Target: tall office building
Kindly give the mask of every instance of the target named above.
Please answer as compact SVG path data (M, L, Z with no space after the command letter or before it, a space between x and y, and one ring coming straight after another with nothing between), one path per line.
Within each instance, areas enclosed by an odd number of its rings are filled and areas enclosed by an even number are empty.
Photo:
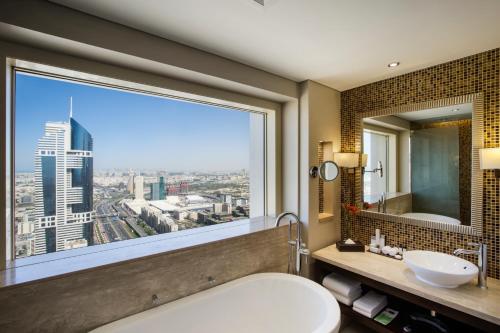
M135 199L144 199L144 177L142 176L137 176L135 177L134 178L134 193Z
M150 183L150 200L160 200L160 188L159 183Z
M70 122L46 122L44 136L38 140L38 144L35 156L35 209L34 213L36 226L35 231L35 254L41 254L89 245L93 245L93 223L95 214L93 210L93 149L92 137L88 131L70 116Z
M129 172L129 177L127 185L127 191L130 193L128 194L133 194L134 192L134 179L135 175L133 171L131 169Z
M157 183L150 183L150 196L151 200L165 200L166 196L165 184L163 175L159 177L159 182Z
M166 191L164 178L165 177L161 176L159 178L159 199L161 200L165 200L166 198Z

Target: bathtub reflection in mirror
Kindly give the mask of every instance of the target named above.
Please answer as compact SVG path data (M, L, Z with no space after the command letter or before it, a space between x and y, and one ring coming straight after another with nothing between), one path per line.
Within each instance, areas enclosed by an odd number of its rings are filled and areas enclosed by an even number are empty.
M393 215L442 223L471 226L471 181L472 159L472 125L473 103L468 103L402 113L386 116L363 118L363 127L362 150L364 155L362 173L362 197L368 210L383 212Z

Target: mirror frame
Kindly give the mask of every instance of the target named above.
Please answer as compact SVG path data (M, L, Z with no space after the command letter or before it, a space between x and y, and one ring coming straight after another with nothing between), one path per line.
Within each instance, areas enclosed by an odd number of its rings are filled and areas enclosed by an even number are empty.
M448 98L398 106L384 109L370 110L366 112L356 114L355 124L355 151L362 153L361 148L363 130L362 119L371 117L395 115L401 113L409 112L468 103L473 103L472 126L472 159L471 182L471 226L449 224L410 218L364 210L359 211L361 216L377 219L381 219L392 222L409 224L429 228L470 235L482 236L483 232L482 218L483 214L483 173L480 168L479 159L479 149L483 147L483 134L484 101L482 93L472 94ZM363 203L362 178L362 174L360 168L357 168L354 183L355 201Z

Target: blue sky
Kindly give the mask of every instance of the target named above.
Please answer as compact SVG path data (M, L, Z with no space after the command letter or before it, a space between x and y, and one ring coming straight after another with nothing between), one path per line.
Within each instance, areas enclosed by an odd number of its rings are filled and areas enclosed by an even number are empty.
M16 145L16 171L32 171L37 140L43 135L45 121L68 121L69 113L69 99L73 96L73 117L90 132L94 140L94 170L119 168L124 169L160 169L170 171L226 171L248 169L249 161L249 113L210 106L144 95L32 76L18 73L16 77L16 118L15 123Z

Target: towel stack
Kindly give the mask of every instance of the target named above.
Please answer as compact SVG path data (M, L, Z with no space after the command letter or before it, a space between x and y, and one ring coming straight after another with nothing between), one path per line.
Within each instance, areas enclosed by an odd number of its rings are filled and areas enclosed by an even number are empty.
M370 291L362 297L356 300L353 304L353 310L367 317L372 318L380 312L387 304L387 296L379 294L373 291Z
M351 306L355 300L359 298L362 295L361 284L359 281L347 278L343 276L336 273L331 273L324 278L322 282L323 286L328 289L337 300L338 301L349 306Z

